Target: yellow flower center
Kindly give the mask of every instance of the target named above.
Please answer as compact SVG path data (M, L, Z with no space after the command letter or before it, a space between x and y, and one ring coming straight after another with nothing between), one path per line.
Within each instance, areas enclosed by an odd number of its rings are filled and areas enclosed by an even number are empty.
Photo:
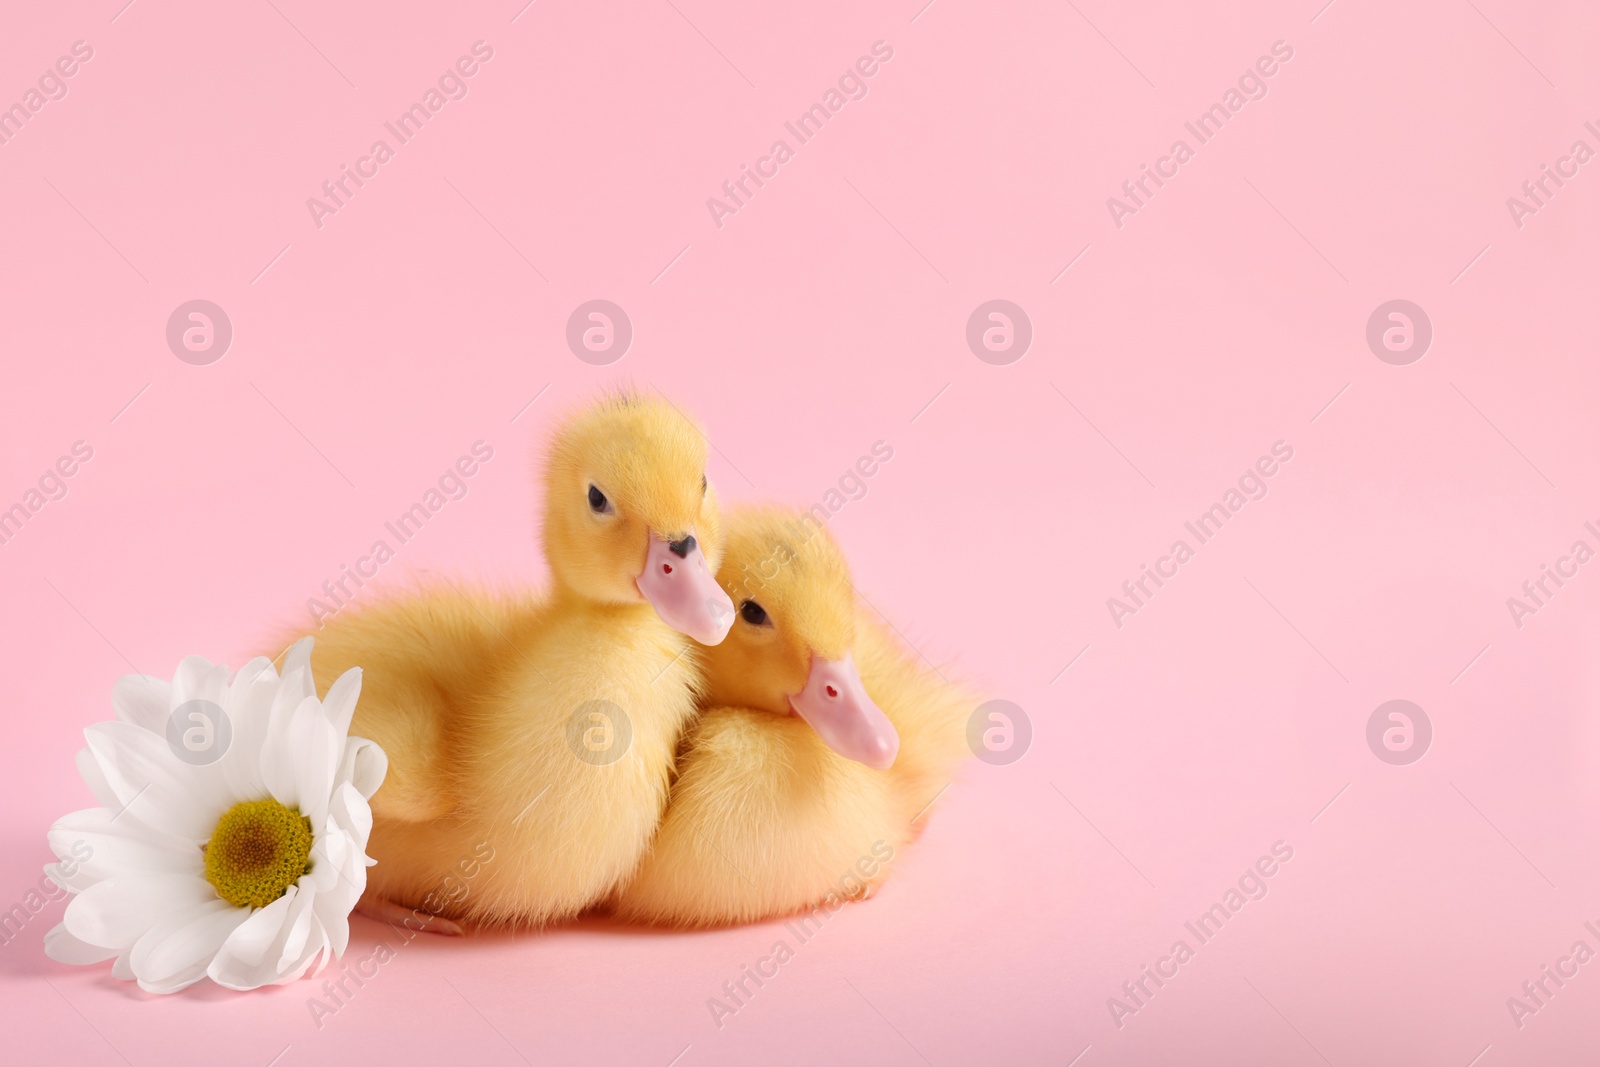
M313 838L310 820L273 799L237 803L223 815L205 849L205 875L220 897L236 907L263 907L278 899L308 870Z

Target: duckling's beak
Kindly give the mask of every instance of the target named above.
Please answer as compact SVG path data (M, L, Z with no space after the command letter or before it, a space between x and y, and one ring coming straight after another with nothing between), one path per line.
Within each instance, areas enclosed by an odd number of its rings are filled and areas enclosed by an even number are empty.
M828 747L840 755L878 770L886 770L892 766L898 753L899 739L894 726L867 694L850 654L835 660L824 659L814 654L807 683L802 692L788 697L792 708L813 728Z
M717 584L692 533L678 540L670 540L651 533L645 568L636 581L637 587L667 625L705 645L717 645L725 638L733 623L734 611L731 599Z

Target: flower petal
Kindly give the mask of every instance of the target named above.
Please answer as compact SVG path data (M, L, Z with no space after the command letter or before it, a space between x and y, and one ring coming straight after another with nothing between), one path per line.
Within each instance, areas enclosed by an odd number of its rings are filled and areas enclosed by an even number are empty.
M145 933L133 947L130 954L130 964L141 988L154 993L173 993L205 977L209 965L229 935L250 916L249 909L237 908L217 898L179 910L168 916Z
M364 798L370 798L382 784L387 774L388 762L386 753L376 742L360 737L347 738L340 767L335 779L336 783L351 782Z
M192 700L205 700L221 706L226 698L226 690L229 671L225 665L213 664L203 657L191 656L181 661L175 673L171 689L172 704L170 710Z
M204 880L190 876L130 872L95 884L73 897L64 912L63 923L69 933L81 941L121 951L132 947L137 940L165 917L186 906L215 898L215 890Z
M85 942L68 932L64 923L59 923L46 933L44 940L46 955L54 961L71 965L86 965L98 963L119 955L119 949L102 947Z
M219 763L224 780L235 800L258 799L267 792L261 769L262 750L266 740L274 701L281 688L281 682L270 661L263 657L252 661L242 668L230 686L224 707L232 729L232 742Z
M78 750L75 756L75 763L81 778L101 805L115 809L121 805L94 756L87 746Z
M329 800L342 751L342 740L324 714L320 703L313 698L302 703L290 724L289 749L293 756L292 764L295 772L294 792L297 798L299 811L311 820L313 827L319 827L326 821Z
M315 968L309 972L312 977L318 975L334 960L342 956L344 950L343 945L335 952L332 946L331 932L327 929L322 921L319 913L315 913L313 931L313 935L323 947L317 951L317 962Z
M327 933L313 908L307 908L308 925L307 936L297 957L298 961L287 964L277 984L283 984L298 980L315 964L315 973L319 973L331 958Z
M365 850L373 824L373 818L367 801L352 784L346 783L337 787L330 802L329 818L340 830L349 835L353 845L358 851Z
M280 976L295 969L297 965L307 961L308 951L317 951L319 947L312 940L312 926L315 918L313 906L316 893L303 883L307 880L302 879L302 884L288 915L281 945L278 949L277 972Z
M290 907L298 894L298 887L292 885L282 897L263 908L256 909L226 939L206 972L218 984L231 989L246 990L270 983L275 977L276 953L268 960L268 952L282 933Z
M323 709L341 741L347 736L360 693L362 680L362 670L357 667L346 671L332 684L323 700Z
M304 672L307 679L311 678L310 663L315 637L307 636L301 638L289 647L284 658L284 664L281 674L285 681L298 672Z
M333 822L330 816L323 828L316 831L308 869L299 880L317 893L331 889L336 883L349 858L348 838Z
M318 889L313 907L327 934L333 958L341 958L347 946L349 934L349 917L367 884L367 858L343 832L330 831L323 844L327 862L336 875L329 886Z
M286 675L273 700L261 755L261 772L265 786L274 797L287 806L296 807L298 799L296 789L297 777L294 762L298 755L291 749L293 724L301 708L309 702L314 714L321 715L308 668L302 668Z
M215 766L195 767L180 761L170 750L164 737L122 722L102 722L89 726L84 732L97 763L118 799L118 806L148 825L154 825L200 844L208 840L222 812L232 804Z
M125 676L118 680L113 689L112 702L118 719L160 734L165 733L167 719L175 705L171 702L172 685L164 680L150 676L134 674Z
M258 656L245 663L235 674L232 680L228 683L230 692L237 687L250 685L264 675L270 675L273 680L277 679L277 673L270 658L263 656Z
M47 867L47 874L74 893L126 871L178 874L200 877L203 870L203 855L193 842L152 829L125 814L121 816L105 808L94 808L71 813L57 820L50 828L47 837L51 849L62 862Z
M269 732L262 749L260 760L263 781L271 796L288 807L298 807L298 775L295 765L296 755L291 748L289 740L294 709L283 710L282 693L275 702Z
M231 934L207 972L213 980L227 988L243 990L294 981L304 974L328 947L327 935L312 908L315 894L298 885L290 888L283 897L253 914Z
M349 918L354 906L354 900L349 902L349 907L338 901L325 902L321 894L315 904L318 918L322 925L328 944L330 958L334 960L342 958L348 946L350 930Z

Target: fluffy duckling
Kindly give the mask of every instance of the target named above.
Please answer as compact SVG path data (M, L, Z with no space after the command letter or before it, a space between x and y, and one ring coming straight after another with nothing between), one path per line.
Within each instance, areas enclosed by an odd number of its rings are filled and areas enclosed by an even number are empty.
M716 493L706 480L707 438L665 400L619 395L569 419L556 433L544 475L543 541L552 585L542 596L502 599L452 589L378 605L332 622L314 646L313 667L320 689L353 664L364 668L364 693L351 730L380 743L389 757L389 779L373 798L372 868L362 910L382 918L441 917L433 928L459 933L456 922L540 924L571 915L602 899L635 868L661 818L678 740L693 715L700 671L696 641L715 646L733 623L733 606L713 577L722 544Z
M917 834L914 824L943 790L956 763L966 754L965 723L977 699L912 658L857 606L847 565L834 539L809 516L775 508L733 514L719 581L739 606L739 618L726 642L706 651L707 708L686 737L665 818L641 867L610 904L620 918L667 925L700 926L750 921L806 910L832 896L863 895L886 876L890 859Z

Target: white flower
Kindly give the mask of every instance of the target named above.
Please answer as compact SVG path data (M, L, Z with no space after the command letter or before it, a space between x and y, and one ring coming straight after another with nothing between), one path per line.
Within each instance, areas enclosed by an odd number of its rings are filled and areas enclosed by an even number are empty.
M281 678L265 657L250 661L229 681L227 668L193 656L181 662L171 683L139 674L122 678L113 691L117 719L86 728L87 748L78 752L78 770L102 806L67 815L52 826L48 842L60 861L44 871L72 894L62 922L45 936L47 954L61 963L88 964L116 958L112 974L156 993L175 992L207 976L224 987L242 990L292 981L342 955L349 937L348 916L366 885L366 846L372 823L368 800L384 779L388 761L378 744L347 735L360 690L360 671L353 669L336 680L323 701L317 698L309 664L313 639L305 638L289 649ZM204 720L187 735L168 726L173 713L194 700L221 707L232 738L214 762L179 750L189 743L227 735L222 723Z

